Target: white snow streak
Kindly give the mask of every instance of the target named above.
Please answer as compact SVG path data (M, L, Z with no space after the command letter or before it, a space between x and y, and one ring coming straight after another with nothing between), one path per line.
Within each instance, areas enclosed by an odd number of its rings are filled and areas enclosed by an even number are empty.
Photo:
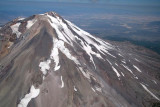
M32 100L31 99L35 98L39 95L40 91L40 89L34 89L36 88L32 85L30 89L30 93L26 94L24 98L22 99L21 100L19 104L18 103L18 107L27 107L28 103Z
M122 76L124 76L123 72L121 72Z
M115 63L116 66L119 66L117 65L119 64Z
M88 72L86 72L81 68L83 67L79 67L79 69L82 73L87 79L90 79L90 75L92 75Z
M96 92L92 86L91 89L94 91L92 92Z
M126 61L124 60L120 61L123 62L125 65L126 63Z
M12 32L16 34L17 38L19 38L21 34L22 33L18 31L19 27L21 23L17 23L11 26Z
M106 59L111 66L113 64L107 59Z
M137 66L133 65L133 66L137 71L142 72Z
M107 51L106 52L107 54L115 58L117 58L115 56L111 54Z
M119 53L117 54L122 57L124 57Z
M61 88L65 87L64 86L63 77L61 75L61 81L62 85L61 83Z
M122 64L121 65L125 68L131 73L134 75L132 71L130 70L132 69L130 69L126 66Z
M155 80L152 80L156 85L157 83Z
M148 89L144 84L140 83L145 90L152 96L159 101L160 101L160 99L156 96L149 90Z
M121 76L117 70L112 66L112 68L115 72L118 77L120 77Z
M135 76L134 78L137 79L139 78Z
M135 58L136 61L141 62L139 60Z

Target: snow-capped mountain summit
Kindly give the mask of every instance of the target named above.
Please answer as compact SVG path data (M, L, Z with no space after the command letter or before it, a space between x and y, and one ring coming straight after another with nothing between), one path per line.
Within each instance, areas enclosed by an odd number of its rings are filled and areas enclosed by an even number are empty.
M61 16L54 12L49 12L44 14L34 15L28 18L18 18L4 25L0 30L0 89L0 107L78 107L125 107L150 106L160 101L160 91L159 93L160 85L160 56L144 48L127 43L116 43L108 41L105 41L90 34L79 28L69 21L62 18Z

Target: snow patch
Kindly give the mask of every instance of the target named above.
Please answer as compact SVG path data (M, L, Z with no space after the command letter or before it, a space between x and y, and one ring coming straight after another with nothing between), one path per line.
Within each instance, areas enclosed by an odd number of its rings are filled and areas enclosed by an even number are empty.
M99 87L95 86L95 89L100 92L102 92L102 89Z
M26 94L24 98L22 99L21 100L19 104L18 103L18 107L27 107L28 103L32 100L31 99L35 98L39 95L40 91L40 89L34 89L36 88L32 85L30 89L30 93Z
M40 62L39 66L40 68L40 69L45 76L47 74L47 70L51 69L50 68L50 66L51 60L47 60L47 61Z
M140 83L145 90L152 96L159 101L160 101L160 99L156 96L149 90L148 89L144 84Z
M19 21L26 19L24 18L18 18Z
M74 91L77 91L76 87L74 85Z
M12 32L16 34L17 38L19 38L21 34L22 33L18 31L19 27L21 23L17 23L11 26Z
M26 29L27 28L28 29L38 20L32 19L34 20L29 20L27 23Z
M55 63L55 66L54 71L58 71L56 70L60 69L59 62L59 55L58 57L59 53L58 49L57 45L58 46L57 42L59 41L57 40L53 40L54 45L52 51L51 52L51 56L50 54L51 59L53 59Z

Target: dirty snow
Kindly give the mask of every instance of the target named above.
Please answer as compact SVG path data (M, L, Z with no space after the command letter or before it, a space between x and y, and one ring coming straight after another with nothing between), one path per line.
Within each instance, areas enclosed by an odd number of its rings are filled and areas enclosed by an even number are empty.
M32 100L31 99L35 98L39 95L40 91L40 89L34 89L36 88L32 85L30 89L30 93L26 94L24 98L22 99L21 100L19 104L18 103L18 107L27 107L28 103Z

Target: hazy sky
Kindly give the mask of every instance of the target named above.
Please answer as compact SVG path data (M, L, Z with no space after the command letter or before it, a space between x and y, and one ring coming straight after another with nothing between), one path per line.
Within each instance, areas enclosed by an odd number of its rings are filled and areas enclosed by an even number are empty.
M141 5L160 5L160 0L4 0L7 1L47 1L62 2L70 2L85 3L92 2L97 3L101 3L116 4L126 4Z

